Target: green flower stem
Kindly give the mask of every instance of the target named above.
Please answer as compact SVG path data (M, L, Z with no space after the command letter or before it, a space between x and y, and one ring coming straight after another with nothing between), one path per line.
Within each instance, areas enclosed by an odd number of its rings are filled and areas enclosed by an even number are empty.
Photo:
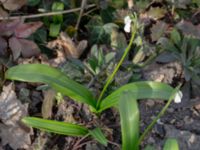
M125 51L122 57L114 70L110 76L109 76L105 85L103 88L102 92L101 92L97 102L97 107L95 108L99 109L100 103L103 96L109 85L113 79L115 75L119 69L119 68L127 55L130 50L133 43L133 41L135 37L137 29L135 23L132 27L132 35L129 43L126 49L125 50Z
M169 106L173 100L175 96L175 95L178 91L180 89L181 85L180 85L176 87L174 91L171 95L168 101L161 111L160 112L156 117L151 123L145 130L141 136L140 137L138 141L138 145L140 145L142 141L143 141L145 137L148 133L153 127L156 123L158 120L159 118L160 120L161 116L163 116Z

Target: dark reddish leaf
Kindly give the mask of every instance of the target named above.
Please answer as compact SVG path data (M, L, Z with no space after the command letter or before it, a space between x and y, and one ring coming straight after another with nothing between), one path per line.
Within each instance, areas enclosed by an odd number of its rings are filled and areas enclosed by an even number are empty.
M1 57L3 54L4 56L6 52L5 51L7 47L7 43L6 40L1 37L0 38L0 53Z
M176 25L177 28L180 29L183 33L183 34L198 38L200 39L200 24L198 25L193 25L192 22L186 21L182 20L184 21L182 21L177 24Z
M14 37L13 37L9 39L9 46L13 54L13 59L16 60L20 55L22 50L22 46L18 38Z
M16 27L20 24L21 24L21 21L19 20L16 20L12 21L4 21L0 23L0 35L3 36L9 36L13 34Z
M9 45L12 51L13 55L13 59L16 60L20 55L21 53L24 58L28 58L34 56L38 56L40 52L40 51L37 45L32 41L27 40L25 39L21 39L14 37L13 37L9 39Z
M19 39L19 40L21 44L21 49L22 47L21 51L22 55L24 58L28 58L34 56L38 56L40 53L40 51L37 45L37 44L32 41L31 41L24 39Z
M14 32L15 32L15 36L19 38L26 38L30 36L32 34L39 28L43 25L43 23L38 21L39 22L35 22L22 24L18 26L17 27Z

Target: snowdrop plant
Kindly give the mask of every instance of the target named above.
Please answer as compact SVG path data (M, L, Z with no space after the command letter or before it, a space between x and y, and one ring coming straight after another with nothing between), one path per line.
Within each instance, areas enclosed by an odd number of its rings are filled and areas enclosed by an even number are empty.
M122 150L138 150L141 142L152 127L159 118L163 115L173 98L177 90L168 85L164 83L148 81L143 81L131 83L122 86L110 94L104 97L104 94L107 88L112 81L121 64L131 48L137 29L138 24L136 15L131 18L133 23L131 25L131 30L132 34L130 42L125 51L121 59L111 75L108 78L103 89L98 98L93 96L92 92L84 86L70 79L63 73L57 69L43 64L25 64L16 66L8 69L5 75L7 79L20 81L27 82L36 82L43 83L47 84L55 90L65 96L67 96L75 101L83 103L87 105L91 108L92 112L96 113L100 115L104 110L114 107L118 109L120 114L122 137ZM21 121L28 125L45 131L70 136L89 136L95 139L103 145L107 146L108 141L99 126L91 130L84 126L76 124L69 123L50 120L33 117L25 117ZM147 128L144 133L140 137L139 126L139 110L137 105L137 101L143 99L149 99L147 98L154 99L168 100L166 105L156 119ZM176 100L180 101L180 94ZM170 148L165 150L171 150ZM127 24L127 29L129 26Z

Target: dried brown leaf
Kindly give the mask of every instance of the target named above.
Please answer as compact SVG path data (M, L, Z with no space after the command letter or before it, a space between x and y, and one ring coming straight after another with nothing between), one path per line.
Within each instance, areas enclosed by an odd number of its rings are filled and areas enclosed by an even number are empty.
M193 25L192 22L187 21L183 20L177 24L176 25L177 28L180 29L183 33L183 34L198 38L200 39L200 24L198 25Z
M168 26L165 22L161 21L157 21L157 23L153 25L151 29L150 28L151 32L151 38L153 42L158 40L165 32L167 30Z
M24 148L28 149L29 145L31 142L30 137L31 131L28 127L28 130L21 125L20 121L23 117L27 116L27 105L24 105L17 99L16 94L14 90L13 85L11 82L9 85L3 87L3 92L1 93L0 100L0 119L3 123L4 124L0 124L0 135L3 145L8 144L14 149Z
M74 42L72 40L66 33L62 32L61 31L59 38L55 40L48 43L48 47L52 49L56 48L60 51L64 51L66 59L67 58L79 58L83 51L87 46L87 41L85 40L81 41L80 44L79 43L77 47Z
M150 9L145 13L145 17L146 16L155 20L157 20L163 18L167 12L167 10L161 7L150 7Z
M53 103L56 93L55 91L50 89L51 90L44 91L44 98L42 106L42 114L43 118L50 118L52 115L52 111Z
M26 38L30 36L32 34L39 28L43 25L43 23L39 21L37 22L25 23L18 26L16 28L14 32L16 37L21 38Z
M2 5L3 3L3 7L11 11L18 10L19 9L27 3L27 0L3 0Z
M0 55L4 55L7 48L7 44L6 40L1 37L0 38Z
M20 55L22 50L22 46L20 42L19 43L19 39L15 37L11 37L9 40L9 46L12 52L13 56L13 60L15 61Z
M13 34L16 27L20 24L21 24L21 21L19 20L16 20L12 21L4 21L0 22L0 35L3 36L9 36Z
M5 10L4 11L0 5L0 7L0 17L7 17L8 15L8 14Z
M16 60L18 57L19 59L19 57L21 53L24 58L28 58L34 56L38 56L40 53L40 51L37 45L32 41L27 40L25 39L21 39L14 37L13 37L9 39L9 45L12 51L13 55L13 59Z
M20 42L22 46L21 52L23 57L25 58L29 58L34 56L38 56L40 53L40 51L37 45L37 44L32 41L24 39L19 39Z

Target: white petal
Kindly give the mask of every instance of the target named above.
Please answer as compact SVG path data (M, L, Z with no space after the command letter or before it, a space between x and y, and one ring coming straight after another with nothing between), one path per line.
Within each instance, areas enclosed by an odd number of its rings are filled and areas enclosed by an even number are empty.
M176 103L180 103L183 96L182 92L180 91L178 91L175 96L174 101Z
M126 24L130 24L131 23L131 19L130 16L126 16L124 19L124 23Z
M124 29L124 31L130 33L131 31L131 23L127 24L125 24Z

